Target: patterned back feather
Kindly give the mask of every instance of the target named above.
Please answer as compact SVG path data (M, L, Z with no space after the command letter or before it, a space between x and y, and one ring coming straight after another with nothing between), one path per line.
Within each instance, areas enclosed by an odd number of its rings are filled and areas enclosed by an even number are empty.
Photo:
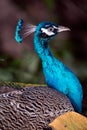
M23 89L18 90L14 90L14 91L1 94L0 95L0 130L43 130L49 126L47 125L51 122L58 116L65 113L65 112L72 111L74 110L68 98L63 94L57 91L52 89L53 88L45 87L38 87L34 86L32 87L27 87Z

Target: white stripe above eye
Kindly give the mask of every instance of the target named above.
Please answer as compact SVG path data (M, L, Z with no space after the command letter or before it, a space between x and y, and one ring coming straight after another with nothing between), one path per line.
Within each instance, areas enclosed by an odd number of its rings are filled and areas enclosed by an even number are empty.
M51 31L47 31L49 30L45 28L41 28L41 31L49 36L56 34L55 33Z
M52 26L56 29L58 29L58 27L54 26Z

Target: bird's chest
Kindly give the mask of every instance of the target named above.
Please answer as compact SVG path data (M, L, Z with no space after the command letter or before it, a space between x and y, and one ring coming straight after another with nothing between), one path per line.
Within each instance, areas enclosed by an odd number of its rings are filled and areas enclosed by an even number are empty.
M46 61L48 62L44 62L42 63L43 69L43 71L46 81L48 84L53 86L61 80L62 76L61 70L61 66L55 63L56 62L52 62Z
M65 94L69 93L67 91L67 86L66 77L67 79L63 64L61 63L51 62L47 61L49 62L44 62L42 63L44 76L45 76L45 79L48 85L49 86L56 89L57 90L64 93Z

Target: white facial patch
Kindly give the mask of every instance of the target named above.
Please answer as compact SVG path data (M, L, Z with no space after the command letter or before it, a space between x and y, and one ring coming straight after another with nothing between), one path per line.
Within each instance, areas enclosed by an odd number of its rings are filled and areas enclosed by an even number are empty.
M51 31L49 31L49 30L45 28L41 28L41 31L49 36L56 34L55 33Z
M56 29L58 29L58 27L54 26L52 26Z

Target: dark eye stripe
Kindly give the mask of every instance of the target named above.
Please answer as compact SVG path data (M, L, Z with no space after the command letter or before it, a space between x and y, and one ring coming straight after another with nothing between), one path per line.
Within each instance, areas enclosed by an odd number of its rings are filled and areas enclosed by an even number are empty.
M58 30L54 28L54 31L53 31L56 35L58 32Z

